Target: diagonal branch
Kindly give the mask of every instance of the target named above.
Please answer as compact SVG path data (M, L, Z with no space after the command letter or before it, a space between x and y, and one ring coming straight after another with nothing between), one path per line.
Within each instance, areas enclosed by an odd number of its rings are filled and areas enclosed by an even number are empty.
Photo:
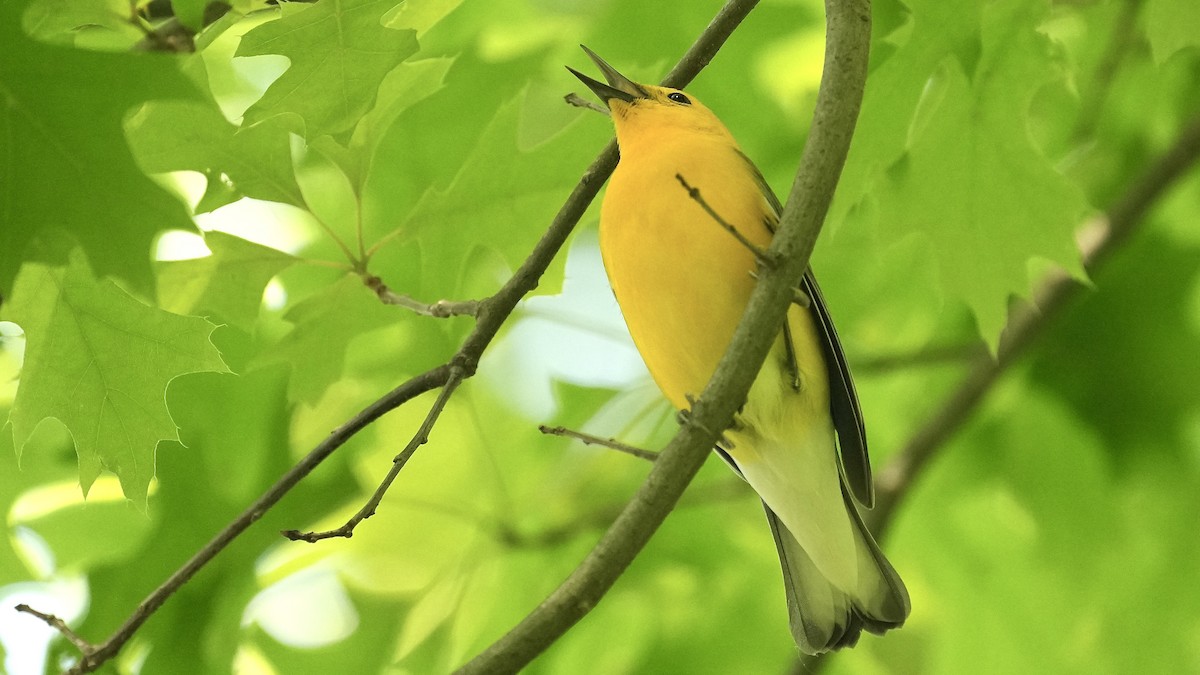
M287 472L270 488L140 603L127 620L107 639L90 650L84 650L81 659L69 672L73 674L92 672L114 656L142 625L175 592L237 537L259 519L316 466L357 433L384 414L423 393L445 384L451 375L450 366L442 365L412 378L367 407L333 432L298 463ZM69 640L72 635L56 625Z
M865 515L877 537L883 537L899 506L932 458L972 415L993 385L1019 359L1042 332L1060 318L1064 309L1086 287L1062 273L1056 273L1045 278L1034 295L1033 304L1014 311L1001 337L1000 347L996 360L984 352L971 359L968 373L937 410L877 476L877 507ZM1186 126L1169 149L1143 171L1105 213L1083 225L1079 243L1085 268L1093 277L1114 252L1125 243L1151 209L1181 177L1200 162L1200 116ZM827 656L799 660L793 672L809 675L818 671L827 660Z
M383 497L408 461L420 446L428 442L430 432L444 410L450 398L464 378L460 368L451 365L450 374L439 395L431 407L422 424L401 453L395 457L391 468L366 504L345 523L341 526L332 530L317 532L301 532L297 530L287 530L280 533L286 538L296 541L314 542L335 537L350 538L355 528L364 520L374 515Z
M473 375L481 357L521 298L532 291L616 165L618 156L615 142L610 142L587 169L531 253L514 274L493 296L479 302L474 309L476 324L451 361L412 378L370 405L331 434L140 603L119 629L92 650L82 652L82 659L69 670L73 675L92 672L114 657L143 624L180 588L335 450L376 419L422 393L447 385L457 367L463 380ZM730 0L664 80L668 86L683 87L704 68L744 17L756 5L756 0ZM64 625L60 628L70 640L72 635L83 644L89 644Z
M660 454L644 484L589 555L555 591L514 628L457 672L464 674L516 672L531 661L595 606L641 549L668 514L744 400L793 298L792 289L803 275L841 171L859 111L866 74L870 35L870 16L868 0L826 0L827 38L824 70L811 129L787 205L769 251L781 264L762 271L747 309L718 368L679 432Z

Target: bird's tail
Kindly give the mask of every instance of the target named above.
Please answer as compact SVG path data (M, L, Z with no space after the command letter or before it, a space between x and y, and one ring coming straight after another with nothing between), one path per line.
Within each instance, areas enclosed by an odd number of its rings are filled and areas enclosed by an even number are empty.
M858 588L848 591L837 588L818 569L810 557L769 507L764 506L778 550L783 573L792 635L801 651L812 655L855 645L864 629L877 635L902 625L910 612L910 600L904 584L866 528L856 508L843 487L843 495L855 532L858 567Z

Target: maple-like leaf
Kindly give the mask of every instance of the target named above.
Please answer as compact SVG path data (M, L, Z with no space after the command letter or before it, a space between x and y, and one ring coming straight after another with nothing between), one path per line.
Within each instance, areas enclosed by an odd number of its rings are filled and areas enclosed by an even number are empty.
M241 129L224 118L215 102L185 101L155 101L147 104L131 118L127 126L131 147L146 172L157 173L181 170L194 170L209 175L209 192L216 190L228 180L234 189L243 196L304 207L304 200L294 176L288 132L274 119Z
M127 497L144 506L155 463L155 448L160 440L178 440L177 430L166 405L165 391L171 380L183 374L206 371L229 372L209 337L215 326L202 318L180 316L143 304L111 282L94 276L81 250L74 249L63 267L30 262L23 265L16 281L12 298L3 305L3 319L21 325L27 340L21 379L9 417L18 455L38 425L46 418L56 418L71 432L79 459L80 479L85 493L104 467L116 473Z
M462 291L464 273L471 257L485 249L499 254L510 268L515 269L530 251L561 204L562 198L576 181L584 149L598 148L609 130L594 120L578 118L564 126L553 122L549 136L526 145L522 143L523 125L537 127L529 119L526 94L504 104L496 113L448 189L429 188L400 227L403 237L417 238L421 247L422 291L440 297L458 297ZM538 292L556 292L562 275L562 257L558 257Z
M308 8L294 9L286 4L280 7L283 16L246 33L237 49L236 56L280 55L288 57L292 64L245 113L245 124L253 124L279 113L294 113L304 120L303 134L309 138L346 131L371 108L381 81L396 65L416 52L418 47L414 31L388 29L382 23L382 18L397 4L390 0L321 0Z
M150 279L149 255L152 239L161 229L193 229L186 206L147 177L137 166L126 143L121 124L127 112L151 98L196 98L194 86L181 74L178 58L160 54L122 54L91 52L46 44L29 39L21 30L24 2L0 2L0 293L9 289L29 243L52 228L66 230L82 245L98 271L147 285Z
M871 76L862 121L853 141L858 160L847 167L834 217L844 217L855 202L867 195L875 202L880 242L894 245L918 232L929 247L943 292L964 301L974 313L982 336L994 349L1006 320L1010 297L1029 293L1028 263L1035 256L1054 262L1078 276L1083 276L1073 234L1086 206L1081 191L1057 171L1034 143L1027 127L1029 105L1038 89L1059 75L1048 41L1037 29L1047 9L1043 0L954 6L930 0L911 0L914 24L908 41Z
M348 141L344 145L327 136L315 139L311 145L331 158L347 176L356 193L361 193L380 142L395 120L403 111L441 89L443 79L454 59L438 58L402 63L391 71L381 82L375 106L359 119Z

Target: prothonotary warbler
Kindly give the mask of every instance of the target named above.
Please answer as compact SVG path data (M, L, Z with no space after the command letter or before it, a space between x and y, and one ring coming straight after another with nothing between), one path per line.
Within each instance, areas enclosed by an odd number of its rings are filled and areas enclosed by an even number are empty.
M682 177L714 212L757 247L768 247L781 210L778 200L721 121L692 95L675 89L632 82L584 46L608 84L571 70L609 107L622 157L608 184L600 216L600 246L607 275L630 332L654 380L677 409L687 409L689 395L701 393L729 343L753 289L756 254L717 222L678 180ZM763 499L781 561L792 633L798 647L810 655L855 644L863 630L879 634L903 624L911 608L905 586L864 525L855 503L870 508L874 495L861 412L840 343L811 269L801 283L809 302L795 304L733 425L716 448Z

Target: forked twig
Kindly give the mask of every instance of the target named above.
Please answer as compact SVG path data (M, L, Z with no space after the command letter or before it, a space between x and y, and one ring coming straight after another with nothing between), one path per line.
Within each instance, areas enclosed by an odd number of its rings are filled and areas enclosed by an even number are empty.
M428 442L430 432L440 416L454 392L462 381L464 376L461 368L452 366L447 380L418 430L410 440L404 449L394 458L392 467L363 507L341 526L332 530L301 532L295 529L282 531L282 536L294 541L314 542L335 537L350 538L358 524L375 514L382 499L403 468L418 448Z

